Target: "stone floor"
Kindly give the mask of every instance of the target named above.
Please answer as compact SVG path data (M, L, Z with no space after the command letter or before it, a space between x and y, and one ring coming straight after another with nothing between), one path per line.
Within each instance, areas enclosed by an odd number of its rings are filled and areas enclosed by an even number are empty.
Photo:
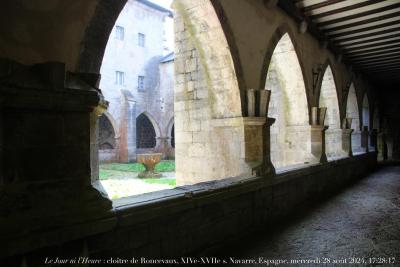
M353 185L317 204L310 204L306 209L302 209L285 223L272 231L255 234L239 242L228 245L219 253L225 256L234 256L239 259L255 259L253 266L267 266L266 262L260 263L260 256L264 259L274 259L289 260L285 263L290 263L291 259L305 260L309 259L314 260L309 263L286 264L280 264L280 266L320 266L324 261L333 266L334 261L339 264L334 266L376 266L378 262L382 263L396 261L392 266L400 266L400 166L386 166ZM364 264L351 264L352 260ZM242 265L235 266L251 266L246 264Z

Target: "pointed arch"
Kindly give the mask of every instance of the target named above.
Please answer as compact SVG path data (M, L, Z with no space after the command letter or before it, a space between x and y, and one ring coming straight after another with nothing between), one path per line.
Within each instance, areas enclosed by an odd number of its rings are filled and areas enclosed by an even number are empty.
M340 108L338 98L338 93L334 77L331 66L328 64L325 69L321 80L321 84L319 92L319 97L318 102L320 107L326 107L327 111L325 121L325 125L329 127L325 133L326 147L326 154L328 158L338 157L343 155L341 133L342 135L341 129Z
M175 19L176 27L189 28L184 33L191 42L192 49L196 56L191 55L187 59L184 54L176 53L175 58L175 64L179 66L181 64L186 65L188 60L193 61L190 67L190 72L197 72L201 69L201 74L207 88L207 96L211 117L215 119L221 118L242 116L242 103L241 94L237 77L237 69L240 73L241 70L238 58L234 59L237 51L229 45L224 31L230 31L226 24L224 29L218 15L222 15L222 7L217 4L213 5L210 0L199 0L195 1L181 0L177 0L173 2L173 7L175 11ZM182 71L182 74L188 73L187 69ZM210 36L213 36L212 41L210 41ZM181 73L179 67L177 73Z
M367 126L369 130L370 128L370 107L367 92L365 92L363 97L362 104L362 127L363 127Z
M169 121L168 126L167 124L166 134L170 138L169 142L171 147L175 147L175 131L174 117L172 117Z
M102 114L102 115L106 116L110 122L113 128L115 134L115 138L119 138L119 127L116 125L118 125L116 121L111 114L107 111Z
M271 90L271 99L269 109L269 117L274 117L276 121L271 128L271 159L274 165L278 168L312 161L310 132L308 99L306 93L306 89L303 72L293 43L288 33L285 33L277 43L269 61L268 69L265 82L265 89Z
M310 123L311 119L310 114L311 108L309 91L306 89L310 86L310 82L306 73L306 69L302 60L300 60L299 53L299 49L293 34L291 27L287 23L283 23L276 29L269 42L267 45L267 51L264 57L264 61L263 66L260 77L260 85L265 85L266 83L269 68L276 48L278 44L282 39L285 35L289 37L292 47L293 45L293 50L297 60L296 60L300 67L301 72L304 85L308 111L309 121Z
M147 112L142 112L136 119L136 147L139 149L153 149L157 147L158 141L158 137L160 137L160 129L158 125L152 116Z
M109 118L106 113L103 113L99 118L98 126L99 128L98 141L99 149L102 150L108 150L115 149L116 147L116 134L115 129L116 129L113 125L111 120Z
M356 152L361 152L361 133L360 129L361 129L359 110L358 101L355 86L354 88L354 83L351 83L347 96L346 107L346 117L352 119L352 127L351 127L354 131L352 134L352 148L353 152L358 153Z

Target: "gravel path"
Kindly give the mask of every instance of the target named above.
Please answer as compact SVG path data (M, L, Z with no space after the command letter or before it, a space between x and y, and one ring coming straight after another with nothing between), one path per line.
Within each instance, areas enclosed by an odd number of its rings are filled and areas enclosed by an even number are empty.
M171 189L175 187L167 184L151 184L144 181L143 179L137 178L138 173L130 172L114 171L106 170L112 174L111 179L103 180L102 179L101 183L111 199L113 199L135 195L151 192L167 189ZM158 179L161 181L166 179L170 179L175 177L175 172L163 172L163 177Z

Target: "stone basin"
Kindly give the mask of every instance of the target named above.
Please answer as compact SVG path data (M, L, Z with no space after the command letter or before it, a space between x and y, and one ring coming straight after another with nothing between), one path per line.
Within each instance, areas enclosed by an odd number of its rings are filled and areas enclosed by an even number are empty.
M137 154L137 163L141 163L145 166L146 170L143 172L139 173L138 177L143 178L149 178L154 177L158 178L162 176L160 173L155 173L155 168L156 164L160 162L162 158L163 154L161 153L146 153L142 154Z

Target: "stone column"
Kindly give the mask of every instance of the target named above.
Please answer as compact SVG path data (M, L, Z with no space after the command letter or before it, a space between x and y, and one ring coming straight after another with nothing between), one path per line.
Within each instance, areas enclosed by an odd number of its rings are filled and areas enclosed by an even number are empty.
M0 203L0 226L0 235L6 239L21 240L30 246L40 246L51 243L53 237L57 243L72 237L78 238L80 226L90 221L112 217L112 202L92 186L92 175L98 176L95 152L95 128L99 105L104 104L100 90L96 89L100 75L66 73L64 63L48 63L32 66L19 65L14 69L9 69L6 63L0 69L8 69L9 76L0 82L0 94L3 101L2 111L3 149L5 156L3 162L7 168L3 170L4 184L0 188L2 199ZM49 239L35 240L34 234L39 232L44 236L48 233ZM10 244L9 249L20 249L24 244ZM56 231L64 227L69 229L67 234L61 234ZM94 226L84 234L93 234L97 231Z
M378 130L376 129L372 129L370 132L370 146L373 147L374 151L377 151L377 140Z
M383 161L384 159L384 145L385 147L384 133L380 131L379 131L377 135L377 160L379 161Z
M91 178L90 180L93 187L97 189L103 196L108 197L107 193L102 185L99 180L99 119L101 115L105 112L109 104L105 102L102 98L98 106L94 108L90 114L90 156Z
M342 148L345 153L350 157L354 156L353 155L352 148L352 135L353 129L351 129L352 119L353 118L346 118L343 120L342 131Z
M327 162L326 150L325 133L329 126L325 126L324 123L326 115L327 107L312 107L312 113L311 134L311 151L312 155L316 158L316 161L322 163Z
M119 162L132 162L136 160L136 102L132 94L127 90L121 90L121 108L120 127L119 132L120 132L119 155Z
M161 136L162 137L157 137L158 141L156 142L160 144L156 147L156 152L164 154L163 155L163 159L166 159L170 157L171 155L171 149L169 143L169 137Z
M3 176L3 155L4 151L3 137L4 126L3 119L3 112L2 107L3 105L2 100L3 100L0 96L0 188L2 187L4 183Z
M365 152L369 152L369 133L368 126L364 126L362 131L361 134L361 146L364 151Z
M267 90L257 90L249 89L247 92L248 117L244 117L245 145L245 160L252 170L253 174L258 175L264 175L275 174L275 169L271 162L270 151L270 128L276 119L267 117L271 91Z

